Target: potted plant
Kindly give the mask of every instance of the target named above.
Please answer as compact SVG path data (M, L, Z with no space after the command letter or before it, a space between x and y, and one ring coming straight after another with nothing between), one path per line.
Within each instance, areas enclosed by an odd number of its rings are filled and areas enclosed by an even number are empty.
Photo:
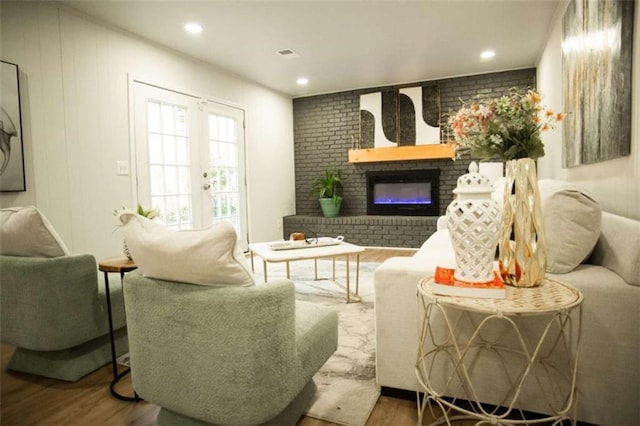
M320 204L324 217L335 217L338 215L342 201L342 197L338 194L342 187L342 181L339 170L338 172L326 168L324 175L317 178L312 182L311 194L318 194Z

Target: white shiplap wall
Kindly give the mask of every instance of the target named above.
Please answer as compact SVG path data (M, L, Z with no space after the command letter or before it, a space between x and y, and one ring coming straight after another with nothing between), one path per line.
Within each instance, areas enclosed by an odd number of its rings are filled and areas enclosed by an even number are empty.
M252 242L282 238L282 216L295 213L294 191L292 102L290 98L184 56L107 26L52 3L2 2L0 17L0 55L3 60L18 64L20 68L27 189L26 193L0 193L1 207L35 205L43 211L74 253L89 252L99 258L120 253L121 238L111 211L121 205L134 205L131 177L116 176L116 161L123 160L134 162L130 157L129 78L133 76L188 91L193 94L227 101L245 108L248 176L249 230Z

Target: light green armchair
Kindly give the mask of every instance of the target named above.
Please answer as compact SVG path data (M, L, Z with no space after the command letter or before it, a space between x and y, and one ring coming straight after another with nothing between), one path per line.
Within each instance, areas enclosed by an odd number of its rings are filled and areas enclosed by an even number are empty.
M8 365L8 369L67 381L75 381L111 361L111 353L105 291L103 280L98 274L95 258L89 254L52 257L28 257L0 255L1 341L17 346ZM114 319L115 341L118 354L127 353L126 323L120 282L113 282L110 287Z
M144 399L162 407L158 419L159 425L199 425L208 424L231 425L294 425L310 403L316 389L312 377L337 348L338 317L336 312L323 306L296 301L293 282L283 280L252 286L209 287L147 278L135 270L125 276L124 293L128 327L132 379L135 390Z

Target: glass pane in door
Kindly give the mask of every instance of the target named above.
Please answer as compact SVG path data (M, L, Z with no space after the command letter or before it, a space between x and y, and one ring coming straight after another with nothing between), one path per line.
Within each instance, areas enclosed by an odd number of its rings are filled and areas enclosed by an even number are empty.
M152 206L161 212L159 220L169 227L180 229L192 228L193 224L193 215L191 182L190 146L189 127L187 109L178 105L148 99L147 103L148 151L150 178L150 193Z
M238 138L237 133L238 119L209 112L208 119L208 135L210 158L209 171L211 190L211 217L214 222L225 220L231 222L238 232L241 225L239 204L240 196L240 179L238 155Z

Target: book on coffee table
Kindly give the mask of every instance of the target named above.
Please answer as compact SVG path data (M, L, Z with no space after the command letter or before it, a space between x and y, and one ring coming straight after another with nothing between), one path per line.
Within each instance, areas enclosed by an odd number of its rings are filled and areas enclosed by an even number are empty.
M506 298L506 292L504 283L500 274L498 271L494 271L494 280L489 282L479 283L473 283L457 280L454 276L455 270L437 266L433 280L430 284L431 291L435 294L450 296L456 296L480 298L485 298L502 299Z

